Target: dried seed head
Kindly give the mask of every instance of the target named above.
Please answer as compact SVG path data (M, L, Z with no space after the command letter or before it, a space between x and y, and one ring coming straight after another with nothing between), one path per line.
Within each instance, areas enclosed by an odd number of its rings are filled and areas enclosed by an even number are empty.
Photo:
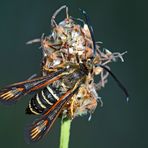
M85 21L81 19L76 19L72 17L68 14L68 7L64 5L57 10L53 15L51 21L52 30L50 35L46 36L42 35L41 39L36 39L27 43L32 43L40 41L43 52L43 56L44 62L42 69L43 69L43 75L47 75L52 72L57 70L57 67L64 67L65 64L68 70L72 64L74 68L82 67L79 65L83 65L83 70L87 71L86 77L84 83L80 88L77 94L75 94L63 109L63 113L67 116L71 118L75 118L76 116L81 115L88 113L92 113L96 108L98 101L102 107L102 102L97 93L96 90L100 90L107 83L107 79L110 72L109 68L107 64L119 58L123 61L122 54L118 53L113 53L107 49L103 50L100 49L100 45L103 42L95 42L94 37L93 31L92 27L89 22L88 16L85 11L81 10L81 11L85 18ZM64 9L66 9L66 18L57 24L56 19L57 15ZM64 85L71 84L69 79L63 76L63 82L61 86L67 90L68 86L63 86ZM94 78L97 75L101 76L97 83L95 83ZM82 21L83 25L77 23ZM114 77L112 73L110 74ZM118 82L120 81L115 80Z

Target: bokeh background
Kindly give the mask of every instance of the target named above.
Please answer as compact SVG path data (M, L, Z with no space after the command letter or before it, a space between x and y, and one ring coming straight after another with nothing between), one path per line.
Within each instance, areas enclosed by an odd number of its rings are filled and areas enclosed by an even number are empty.
M0 86L4 86L8 84L24 80L35 73L39 73L41 57L41 50L38 49L39 45L32 45L26 46L25 42L32 39L40 37L42 33L49 34L50 32L50 18L56 9L65 4L69 6L70 14L75 17L83 17L78 10L78 8L86 9L91 19L94 28L96 40L102 41L105 47L113 51L124 52L126 49L129 53L124 56L125 62L123 63L119 62L110 64L112 69L127 88L131 97L129 103L126 103L123 94L111 77L109 78L109 82L106 86L99 94L102 97L104 104L103 108L97 108L90 122L88 122L88 116L77 118L73 121L71 131L70 148L144 148L148 147L148 98L147 92L148 86L148 68L147 58L148 54L147 35L148 33L146 29L148 25L147 12L147 4L142 0L93 0L89 1L83 0L64 0L60 1L54 0L26 0L22 1L18 0L8 1L1 0L0 3L0 80ZM25 107L26 107L31 96L26 96L15 105L11 106L0 105L0 147L25 148L58 148L59 142L60 124L60 120L58 119L47 136L42 140L37 143L27 145L24 140L24 127L31 122L35 118L24 114ZM64 17L64 11L57 19L61 21Z

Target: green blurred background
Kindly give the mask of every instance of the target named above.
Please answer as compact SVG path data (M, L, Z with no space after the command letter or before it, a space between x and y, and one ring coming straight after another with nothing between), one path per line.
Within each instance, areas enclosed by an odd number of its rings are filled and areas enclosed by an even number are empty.
M127 88L130 94L131 99L127 105L123 94L111 77L109 78L109 82L104 89L102 89L99 95L102 97L104 104L103 108L97 108L90 122L88 122L88 116L77 118L72 122L70 148L144 148L148 147L148 112L147 108L148 103L147 86L148 79L147 60L148 50L146 29L148 25L148 21L146 9L148 4L141 0L93 0L89 1L83 0L65 0L61 1L51 0L26 0L22 1L18 0L8 1L1 0L0 3L0 54L0 65L1 69L0 76L0 86L4 86L11 83L21 81L26 79L34 73L39 73L41 57L41 50L38 49L38 45L25 46L25 42L38 37L43 33L50 34L50 18L56 9L65 4L69 6L70 14L75 17L82 17L78 9L79 8L85 9L88 13L92 21L95 32L95 38L100 41L103 41L105 47L113 51L124 52L126 49L129 53L124 56L125 62L123 63L119 62L111 64L112 69ZM33 117L25 115L24 110L28 103L30 96L26 96L19 102L15 105L11 106L6 106L0 105L0 147L9 148L58 148L60 128L60 120L58 119L47 136L42 140L40 142L28 145L24 141L24 136L23 132L26 125L32 122ZM64 18L64 13L58 17L62 19Z

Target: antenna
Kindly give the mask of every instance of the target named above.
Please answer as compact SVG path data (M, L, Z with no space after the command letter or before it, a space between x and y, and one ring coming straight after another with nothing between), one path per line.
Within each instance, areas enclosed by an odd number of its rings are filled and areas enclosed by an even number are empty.
M91 22L89 17L87 13L85 13L87 12L79 8L80 12L81 11L85 18L86 23L88 26L91 36L93 44L93 52L95 56L96 52L96 46L95 41L94 32L92 26L90 22Z
M119 80L112 71L107 68L106 66L99 64L96 65L99 66L108 72L116 82L117 84L121 89L124 93L126 97L126 101L128 102L129 100L129 96L128 92L121 82Z

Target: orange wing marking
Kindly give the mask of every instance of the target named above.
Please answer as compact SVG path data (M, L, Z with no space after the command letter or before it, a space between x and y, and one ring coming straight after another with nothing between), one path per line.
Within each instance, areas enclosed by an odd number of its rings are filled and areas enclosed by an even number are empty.
M18 89L8 91L8 92L1 94L0 97L4 100L8 100L15 96L16 98L17 94L18 93L24 90L23 88L16 88Z
M47 126L48 122L48 120L43 121L43 120L39 122L38 125L38 126L31 130L31 138L33 139L38 136L41 131Z

